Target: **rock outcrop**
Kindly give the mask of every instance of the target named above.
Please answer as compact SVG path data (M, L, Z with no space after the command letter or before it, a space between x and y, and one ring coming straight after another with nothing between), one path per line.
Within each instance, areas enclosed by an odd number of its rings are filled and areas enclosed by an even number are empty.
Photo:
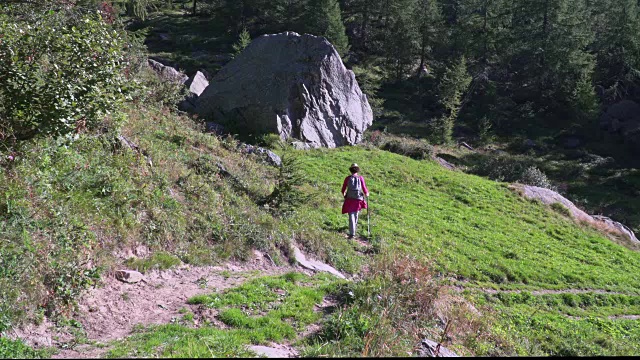
M195 106L197 99L202 93L208 87L209 83L206 77L201 71L197 71L196 73L185 82L185 86L189 89L189 93L188 97L179 104L179 109L186 111L191 112L195 110Z
M640 105L634 101L628 100L623 100L609 107L605 113L600 117L600 124L603 129L607 130L611 133L617 133L621 135L626 143L632 146L634 150L640 153Z
M522 195L530 199L536 199L547 205L551 205L554 203L559 203L565 206L570 211L573 218L579 222L595 225L596 228L603 229L607 232L618 234L627 238L635 246L640 245L639 241L632 230L626 226L607 217L596 215L590 215L577 207L572 202L556 192L548 189L533 186L517 184L512 184L511 188L521 192Z
M363 132L372 123L373 117L369 103L357 84L354 73L346 68L334 47L324 38L306 34L302 35L291 32L259 36L239 55L214 76L210 85L197 100L196 113L231 128L252 134L277 133L284 140L291 138L297 139L313 147L332 147L355 144L361 141Z
M429 339L423 339L420 345L421 345L418 351L417 355L420 357L459 357L457 354L438 343Z
M148 59L148 63L150 67L154 70L161 79L168 81L181 83L183 84L189 80L188 76L180 72L174 68L163 64L157 61L152 59Z

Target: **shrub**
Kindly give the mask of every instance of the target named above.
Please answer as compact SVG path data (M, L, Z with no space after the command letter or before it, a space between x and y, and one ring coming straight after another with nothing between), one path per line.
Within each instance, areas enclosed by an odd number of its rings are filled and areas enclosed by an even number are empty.
M132 95L133 100L140 103L153 104L175 110L180 102L186 99L190 94L186 86L180 82L168 81L161 78L148 66L146 59L133 59L137 61L143 60L135 76L140 85Z
M297 158L290 155L285 155L282 159L282 165L279 169L276 186L271 194L259 202L260 205L265 205L273 209L283 215L290 215L300 206L305 204L311 199L300 188L304 181Z
M433 146L423 141L414 140L405 138L394 139L382 144L381 149L413 158L418 160L431 159L434 155L434 151Z
M98 13L88 13L77 10L51 11L43 14L33 21L26 21L0 14L0 31L3 35L0 45L0 96L3 100L0 116L2 123L0 129L5 140L10 136L20 139L30 138L39 134L64 135L97 127L108 115L117 120L116 113L126 97L127 85L124 70L126 65L123 36L104 21Z
M546 175L541 171L537 168L533 166L529 166L522 174L519 178L519 182L523 184L545 188L555 190L555 188L550 182Z

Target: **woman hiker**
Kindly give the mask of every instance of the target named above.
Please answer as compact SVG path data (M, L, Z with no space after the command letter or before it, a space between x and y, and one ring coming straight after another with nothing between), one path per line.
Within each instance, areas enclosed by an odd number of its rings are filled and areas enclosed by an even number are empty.
M342 193L345 199L342 208L342 214L348 213L349 221L349 239L352 239L356 233L356 227L358 220L359 210L367 208L367 204L364 200L364 196L369 196L369 192L366 186L364 178L357 173L361 170L355 162L349 168L351 175L346 177L343 183L342 189Z

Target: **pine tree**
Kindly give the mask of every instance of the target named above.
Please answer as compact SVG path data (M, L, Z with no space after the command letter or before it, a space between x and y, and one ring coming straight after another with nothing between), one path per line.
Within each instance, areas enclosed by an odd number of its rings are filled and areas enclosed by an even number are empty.
M232 45L232 47L234 51L233 56L235 57L239 55L249 44L251 42L251 38L249 33L246 28L243 28L243 30L240 34L238 41L236 44Z
M334 46L341 56L345 56L349 48L348 39L345 32L345 27L341 17L340 5L337 0L309 0L305 18L305 31L314 35L326 37Z
M419 46L419 31L415 16L416 0L389 0L389 4L385 18L385 31L383 34L383 48L386 66L388 71L392 74L396 81L402 80L403 76L412 70Z
M597 60L596 73L596 81L605 88L610 102L616 101L629 95L630 90L635 87L640 87L640 6L636 0L599 0L592 4L595 15L594 28L596 32L596 40L594 46Z
M419 35L419 50L420 62L419 69L427 68L426 64L428 59L442 41L441 34L443 23L441 10L436 0L419 0L415 8L414 16L418 27Z
M512 15L508 42L506 63L511 67L511 79L517 93L516 101L532 101L539 111L553 112L562 108L567 108L578 83L581 78L590 76L589 71L593 68L594 58L586 49L593 39L593 32L590 26L588 9L585 0L513 0Z
M453 129L462 105L463 96L469 87L472 80L468 73L466 60L463 55L459 60L450 67L447 68L439 87L440 99L440 103L444 109L444 114L432 123L433 138L436 142L443 143L450 143L452 140Z

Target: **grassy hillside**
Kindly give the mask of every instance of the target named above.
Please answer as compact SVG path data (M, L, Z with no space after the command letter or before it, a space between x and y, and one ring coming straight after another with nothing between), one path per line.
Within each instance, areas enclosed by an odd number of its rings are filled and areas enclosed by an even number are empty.
M205 337L232 346L217 355L247 354L242 344L289 341L308 355L405 355L421 336L442 337L448 346L467 355L526 355L535 354L614 355L633 354L639 350L640 280L630 275L640 271L640 255L609 240L591 229L581 228L563 214L541 204L523 199L502 184L443 168L434 162L415 160L367 146L305 151L277 148L282 155L295 157L306 180L300 189L313 200L288 217L255 204L273 191L279 170L262 163L256 156L238 153L236 140L206 135L194 121L155 109L131 108L122 133L140 149L129 149L110 131L61 144L45 139L24 144L14 162L4 164L2 179L2 242L3 331L27 318L37 321L44 315L63 319L73 314L73 304L83 289L116 265L125 262L144 271L184 263L197 265L221 263L230 258L245 260L253 247L268 252L276 262L285 263L293 241L347 273L358 274L361 280L347 284L315 280L259 280L225 294L190 301L222 309L229 330L218 330L211 324L195 327L189 321L147 329L144 334L113 345L108 356L211 354L195 345ZM340 187L349 163L359 162L371 193L372 248L365 252L360 245L345 238L346 218L340 215ZM320 316L309 308L323 296L338 298L337 311ZM481 312L443 316L458 327L447 327L438 313L470 302ZM142 244L154 255L135 261L117 254ZM319 335L301 339L293 335L313 322L323 328ZM293 297L290 304L259 289L274 283L273 291L285 289ZM256 298L257 314L232 306ZM275 323L282 331L265 333L265 324ZM443 290L446 284L455 286L463 297ZM365 236L367 218L363 212L359 232ZM163 339L182 339L168 350ZM41 356L8 342L22 354ZM131 352L133 348L147 349L140 353ZM380 344L372 354L371 343ZM271 315L268 309L281 309Z
M640 327L636 318L622 315L640 315L639 280L634 275L640 268L640 254L614 243L592 230L579 227L570 219L548 207L522 198L507 188L506 184L493 182L474 176L446 170L433 162L419 161L377 150L351 148L347 149L310 151L303 155L306 171L321 199L312 210L317 223L328 231L344 231L344 219L335 215L341 198L337 192L349 163L356 162L361 166L371 193L373 236L386 250L410 254L434 265L436 270L464 289L477 305L486 305L498 311L500 321L493 325L492 332L512 335L513 351L519 354L567 355L626 354L637 353ZM482 346L469 344L477 355L483 354ZM499 289L489 295L479 288ZM521 293L503 292L508 289L528 290Z
M471 281L475 284L506 289L539 289L590 288L638 293L640 280L629 275L640 270L640 254L613 243L594 231L576 226L573 221L546 207L524 199L507 189L506 184L493 182L479 177L446 170L434 162L418 161L383 151L360 148L310 151L302 155L304 167L321 200L312 207L316 222L329 231L344 230L345 219L336 215L339 210L340 198L339 190L349 163L357 162L361 167L371 193L373 234L379 241L402 252L418 254L426 259L432 259L439 269L463 280Z

